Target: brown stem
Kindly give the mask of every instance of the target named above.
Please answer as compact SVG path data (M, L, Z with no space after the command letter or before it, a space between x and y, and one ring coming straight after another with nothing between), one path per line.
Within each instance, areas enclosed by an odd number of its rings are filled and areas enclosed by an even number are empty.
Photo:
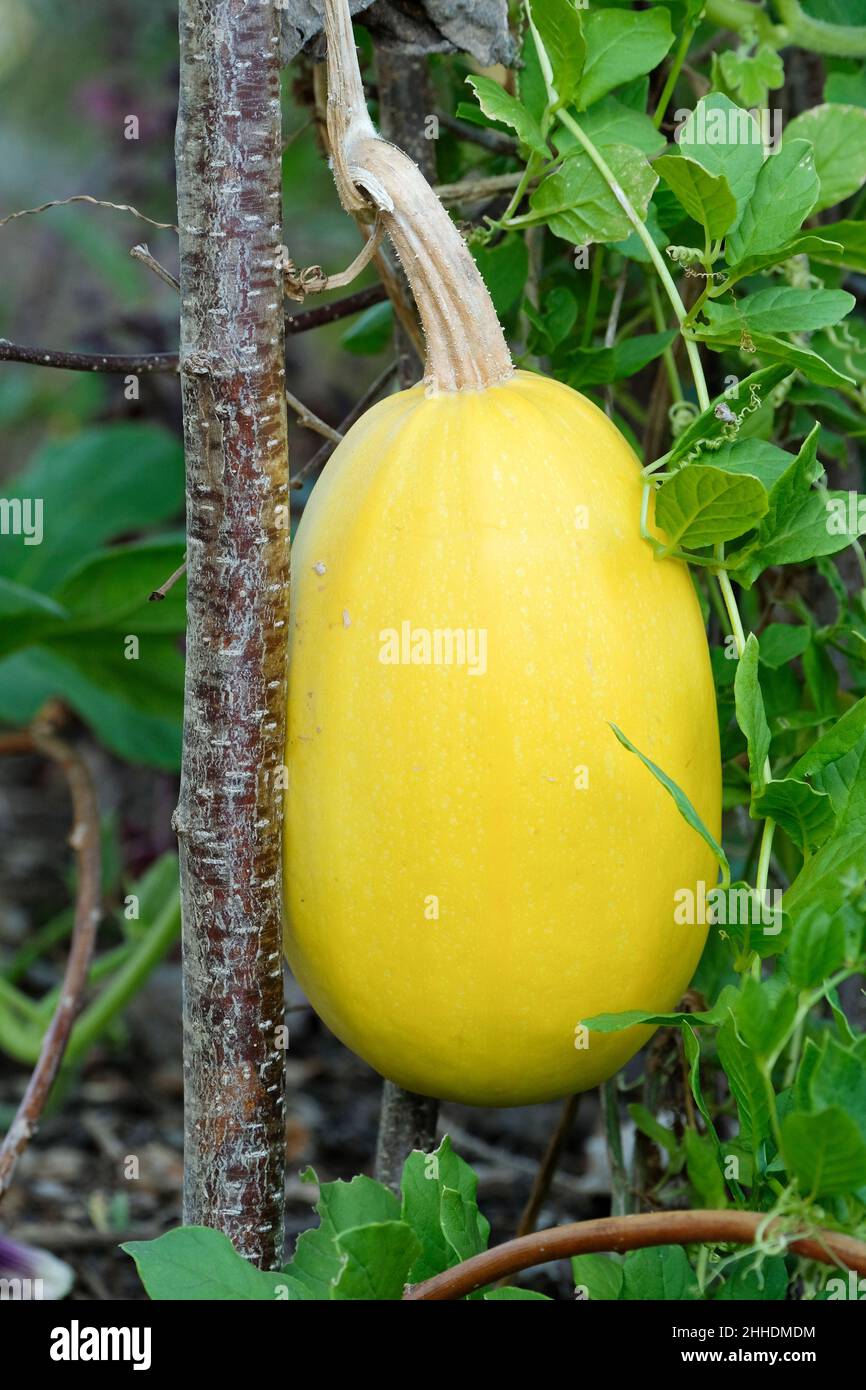
M444 112L438 117L440 125L454 134L460 139L477 145L499 154L508 155L518 158L518 144L516 140L500 132L471 124Z
M403 1168L406 1160L412 1150L431 1151L435 1146L438 1103L435 1099L408 1091L387 1080L383 1084L383 1092L374 1173L376 1180L386 1185L399 1195Z
M181 296L181 372L187 476L187 654L181 787L175 822L180 847L184 983L185 1158L184 1221L222 1230L245 1257L263 1268L280 1265L283 1245L284 1161L284 1054L281 919L281 770L285 736L288 593L288 474L281 269L281 155L279 13L274 4L237 4L235 0L180 0L180 93L176 145Z
M288 336L305 332L336 321L384 301L387 297L387 291L383 285L377 283L328 304L299 312L286 318L285 331Z
M520 1218L517 1229L517 1236L521 1237L535 1230L537 1219L550 1190L563 1151L572 1128L579 1104L580 1095L573 1095L566 1098L562 1106L557 1125L551 1136L535 1177L529 1197Z
M132 247L129 253L130 257L139 261L149 269L160 279L176 292L180 290L179 281L154 257L145 242Z
M345 210L356 214L372 202L379 212L409 281L425 331L427 351L426 381L433 390L481 389L507 379L514 373L509 352L489 295L466 244L416 165L404 153L378 136L367 113L347 0L325 0L329 92L327 121L336 186Z
M706 1243L752 1245L766 1219L764 1213L698 1210L692 1211L667 1211L598 1219L561 1226L511 1240L406 1290L405 1301L438 1301L459 1299L502 1278L535 1265L586 1253L621 1252L656 1246ZM827 1264L843 1266L866 1275L866 1243L823 1229L812 1234L797 1236L786 1233L786 1248L795 1254ZM782 1236L782 1230L771 1223L766 1234Z
M390 364L371 384L345 417L339 424L336 431L340 436L344 436L355 422L378 397L382 390L399 370L399 358ZM307 478L323 466L337 445L328 440L297 472L289 485L293 489L300 489Z
M170 590L186 572L187 564L186 558L176 569L160 586L150 593L149 598L149 602L159 602L165 599Z
M37 366L89 372L131 374L174 373L178 371L178 354L172 353L107 354L71 352L30 347L0 339L0 361L9 361Z
M30 347L0 339L0 360L69 370L124 374L177 373L180 356L175 353L110 354L70 352ZM288 316L285 321L285 336L294 336L340 320L386 300L387 292L383 285L375 284L336 301Z
M73 935L57 1007L43 1039L39 1057L13 1121L0 1148L0 1200L9 1188L18 1158L38 1128L38 1122L60 1068L69 1037L81 1003L101 912L101 849L99 807L90 772L81 757L44 723L36 723L29 731L3 736L4 752L37 752L53 761L64 771L72 798L74 821L70 841L76 856L78 872Z

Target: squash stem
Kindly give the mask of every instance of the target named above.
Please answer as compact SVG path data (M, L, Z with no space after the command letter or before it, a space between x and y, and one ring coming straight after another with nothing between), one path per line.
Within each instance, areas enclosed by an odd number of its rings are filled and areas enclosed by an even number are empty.
M514 370L505 338L487 289L463 238L415 162L377 133L367 111L347 0L325 0L324 10L327 41L328 95L327 121L335 181L343 207L355 214L372 205L377 209L410 284L425 332L427 353L425 380L431 392L484 388L510 379Z

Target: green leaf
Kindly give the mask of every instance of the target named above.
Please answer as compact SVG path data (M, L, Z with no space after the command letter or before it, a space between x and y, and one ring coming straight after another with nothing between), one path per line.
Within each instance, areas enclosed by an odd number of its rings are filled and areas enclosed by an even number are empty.
M710 453L705 454L706 460L726 472L757 477L770 497L780 481L793 464L795 456L764 439L748 437L735 439L721 444Z
M622 240L631 232L631 223L605 180L587 155L582 151L568 156L560 167L544 179L529 199L531 214L513 219L513 225L529 225L545 221L554 234L577 245ZM611 145L603 148L600 152L639 214L645 216L657 178L647 161L635 150L627 146Z
M746 329L750 333L778 333L814 331L839 322L850 313L856 302L853 296L842 290L800 289L789 286L774 286L749 295L732 303L708 302L703 309L711 327L725 331Z
M554 86L559 104L570 103L580 83L584 67L586 48L581 18L571 0L532 0L530 6L531 16L552 69Z
M183 543L155 540L98 552L85 560L55 593L56 600L69 612L69 628L79 632L97 628L139 635L156 632L182 633L185 628L186 577L175 583L162 601L150 602L149 597L182 563L184 548Z
M522 295L528 273L528 257L525 238L515 234L506 236L495 247L475 246L471 248L476 263L493 301L497 314L502 317L509 311Z
M816 988L840 966L845 952L845 933L841 916L830 914L817 906L798 915L794 923L787 954L788 970L792 981L799 989Z
M0 578L0 621L4 626L9 618L26 617L32 619L49 618L53 622L64 621L67 616L65 609L55 600L36 590L30 589L7 579Z
M365 1176L358 1176L347 1182L320 1183L316 1211L320 1218L320 1226L300 1234L293 1258L285 1270L305 1291L304 1297L327 1300L346 1296L335 1291L351 1254L340 1247L339 1241L345 1233L364 1227L400 1225L398 1201L389 1190ZM316 1181L315 1173L310 1168L302 1175L305 1181Z
M751 1300L778 1301L785 1300L788 1282L784 1256L761 1257L756 1265L747 1265L744 1261L738 1264L725 1279L715 1296L715 1301Z
M346 350L357 355L375 355L384 350L392 340L394 329L394 321L393 308L389 300L366 309L342 335L341 344Z
M406 1160L402 1177L402 1219L414 1230L420 1241L421 1251L411 1271L411 1283L420 1282L485 1249L489 1234L489 1222L477 1211L477 1179L473 1171L453 1150L450 1139L445 1135L438 1149L431 1154L414 1151Z
M801 851L807 851L822 844L832 831L835 817L829 797L805 782L789 776L783 779L770 779L760 793L753 798L751 814L760 819L771 818L779 824Z
M483 1294L483 1301L553 1301L547 1296L532 1290L511 1286L506 1286Z
M655 519L666 534L670 548L685 547L695 549L736 538L756 526L768 509L767 491L758 477L731 473L713 464L694 463L677 472L661 485L656 495Z
M814 779L815 784L830 795L836 814L841 817L846 814L855 794L858 805L866 801L866 784L863 780L863 759L866 752L866 697L854 705L803 754L790 770L789 776Z
M815 786L829 795L837 818L835 831L805 864L786 893L786 907L794 917L817 905L829 912L837 912L866 879L866 700L861 700L837 721L790 770L790 776L809 777Z
M747 977L734 1004L733 1012L738 1033L757 1058L770 1058L787 1037L796 1012L797 996L781 975L774 975L762 981Z
M597 148L614 144L624 145L636 149L649 158L658 154L666 145L666 140L643 110L636 110L615 96L607 96L581 114L580 127ZM580 147L576 137L566 126L558 125L553 136L553 142L559 154Z
M660 333L650 334L639 334L609 348L597 347L570 349L566 357L568 384L577 389L604 384L632 377L652 361L657 359L677 337L677 330L668 330Z
M641 1010L624 1011L620 1013L603 1013L581 1021L592 1031L607 1033L638 1025L651 1027L691 1025L704 1026L719 1026L728 1015L737 991L733 986L726 986L711 1009L702 1011L678 1011L663 1013Z
M844 548L866 528L866 517L862 522L857 512L852 519L853 534L848 523L847 496L815 490L812 485L822 471L816 455L820 428L816 425L787 469L770 492L768 510L758 529L757 540L731 558L738 580L749 586L767 566L795 563L834 553ZM842 524L835 527L833 507L837 502L841 508Z
M694 1193L696 1206L712 1209L721 1209L727 1204L727 1191L718 1160L716 1146L708 1136L698 1134L696 1130L688 1128L684 1135L687 1174Z
M538 123L542 122L547 106L547 92L531 25L525 25L519 66L516 72L516 88L520 101L531 113Z
M862 1036L854 1046L844 1046L834 1038L828 1037L809 1072L806 1084L810 1105L816 1109L838 1106L845 1110L857 1127L862 1139L866 1139L866 1057Z
M514 129L520 142L543 156L549 156L547 144L539 124L525 106L490 77L471 75L466 80L472 87L480 107L485 115Z
M809 253L811 259L820 263L837 265L866 274L866 221L844 220L821 228L822 233L828 240L817 239L821 243Z
M723 84L736 94L746 108L762 107L766 104L768 92L782 87L784 83L784 67L781 57L769 43L761 43L753 55L729 50L713 55L714 62L713 73L721 77Z
M626 1255L623 1265L623 1285L621 1297L628 1300L653 1301L686 1301L699 1297L696 1277L682 1248L678 1246L664 1246L632 1251Z
M614 89L653 70L669 51L674 39L668 10L656 5L651 9L639 13L628 10L593 8L584 14L583 27L586 49L583 73L577 93L576 105L582 111Z
M706 410L702 411L674 442L673 447L664 460L669 468L674 469L695 449L725 438L731 430L730 415L739 415L747 406L764 405L770 394L790 373L791 369L782 364L773 364L747 376L730 389L717 396ZM755 471L746 467L745 472Z
M856 105L866 107L866 70L862 65L858 65L857 70L850 72L832 72L828 74L824 87L824 101L846 105Z
M347 1182L341 1180L319 1184L319 1198L315 1208L325 1229L336 1235L359 1226L392 1221L399 1217L399 1204L396 1197L382 1184L364 1175L357 1175ZM313 1169L307 1169L303 1176L305 1181L317 1182Z
M729 267L727 279L710 291L711 299L727 293L734 284L761 271L784 263L799 255L807 255L814 259L836 263L834 258L841 255L843 248L841 241L833 241L811 233L800 233L783 244L769 247L763 251L747 256L734 267Z
M758 673L759 655L759 642L751 632L738 662L734 684L737 721L747 740L751 784L754 794L761 793L765 779L764 765L769 753L771 738L765 712Z
M678 144L681 152L697 162L711 174L724 176L740 210L744 208L753 191L764 160L764 152L760 129L751 114L720 93L712 93L700 100L680 129Z
M38 547L0 547L0 575L27 587L50 593L97 547L123 534L143 532L182 513L184 494L183 451L178 439L157 426L139 423L106 425L87 430L68 439L54 439L40 450L24 473L4 485L4 497L42 499L44 537Z
M763 1079L752 1054L738 1036L732 1019L728 1019L718 1031L717 1044L719 1061L727 1077L731 1093L737 1105L741 1136L753 1155L758 1153L769 1129L769 1112L767 1094Z
M336 1300L401 1300L410 1270L418 1255L420 1244L414 1232L403 1221L395 1220L357 1227L340 1233L336 1243L344 1262L333 1286L332 1297Z
M760 639L760 658L761 664L774 670L790 662L803 653L810 641L809 628L788 623L771 623L762 631Z
M618 1257L601 1254L586 1254L572 1257L571 1264L576 1289L586 1301L615 1301L619 1299L623 1283L623 1263Z
M62 627L69 617L66 611L59 603L38 591L16 584L12 581L0 578L0 656L5 656L18 649L30 645L46 632Z
M558 347L571 333L576 323L578 311L577 301L571 291L563 286L554 286L544 298L544 315L546 332L553 346Z
M812 1197L831 1197L854 1193L866 1185L866 1145L855 1123L841 1106L833 1106L814 1114L795 1112L786 1116L782 1124L782 1151L788 1173L798 1181L802 1194Z
M628 1107L628 1112L637 1130L653 1141L662 1151L672 1155L676 1154L679 1147L678 1139L673 1132L660 1123L658 1119L642 1103L630 1103Z
M774 249L788 241L797 232L806 216L813 210L818 199L819 185L811 146L804 140L785 141L777 154L768 158L761 169L737 227L726 240L725 255L727 263L733 267L745 259Z
M812 144L814 155L814 164L820 187L820 193L813 210L818 211L836 205L857 191L866 181L866 111L857 106L827 103L801 113L787 123L783 140L783 150L788 143L806 140Z
M816 352L799 344L767 334L754 333L745 338L741 329L733 329L726 333L719 330L706 329L699 325L693 332L692 336L717 350L727 346L757 354L759 358L777 359L787 364L788 371L799 370L810 380L818 384L838 388L852 387L855 383L852 377L838 370L823 357Z
M762 957L777 954L784 948L787 939L785 915L769 892L759 895L756 889L743 880L732 882L727 889L715 888L708 899L719 934L729 940L738 958L755 951Z
M93 729L99 740L127 761L176 771L180 761L184 663L175 639L158 634L146 636L141 642L139 660L125 660L122 637L93 633L85 645L77 638L52 638L51 645L13 654L0 664L0 717L14 723L28 722L46 700L61 695Z
M610 727L621 744L630 752L637 756L645 766L661 784L673 799L682 817L701 837L713 852L722 867L726 877L729 877L729 864L724 851L706 827L695 809L685 794L670 777L640 751L616 725L611 723Z
M681 205L692 219L704 228L709 238L714 241L722 238L737 216L737 203L723 174L712 175L695 160L683 155L664 155L654 161L653 168L673 191Z
M238 1254L227 1237L212 1228L187 1226L169 1231L154 1240L124 1242L119 1248L132 1257L149 1298L156 1301L172 1300L177 1301L277 1301L284 1298L292 1302L305 1295L284 1273L260 1270Z

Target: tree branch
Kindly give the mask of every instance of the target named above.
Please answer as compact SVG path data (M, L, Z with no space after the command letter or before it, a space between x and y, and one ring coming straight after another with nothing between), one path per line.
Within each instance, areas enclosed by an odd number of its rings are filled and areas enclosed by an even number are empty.
M81 371L128 374L177 373L179 359L175 353L112 354L70 352L29 347L0 338L0 361L12 361L31 365ZM285 336L304 333L350 316L385 300L388 294L382 284L375 284L336 301L285 317Z
M178 355L174 353L111 354L71 352L50 349L34 348L0 339L0 360L75 371L130 374L176 373L178 369Z
M181 374L187 478L187 656L181 789L174 823L180 845L184 983L185 1156L184 1221L222 1230L242 1255L261 1267L278 1267L282 1260L285 1149L281 896L282 768L285 736L288 611L288 471L281 269L281 140L278 10L272 3L237 5L234 0L180 0L180 94L176 143L181 296Z
M397 358L375 379L341 422L335 432L342 438L366 410L378 397L382 390L399 370L401 359ZM315 473L322 467L337 445L329 440L300 468L291 481L290 486L293 490L301 489L308 476Z
M741 1211L672 1211L604 1218L566 1225L519 1237L474 1257L405 1291L405 1301L437 1301L459 1299L497 1280L542 1263L587 1253L620 1252L656 1246L703 1243L751 1245L767 1221L766 1214ZM866 1275L866 1243L825 1229L798 1236L771 1222L766 1228L767 1236L785 1237L786 1248L793 1253L823 1263L845 1267Z
M0 1148L0 1200L8 1189L19 1157L38 1128L38 1122L60 1068L85 987L101 911L101 847L99 808L91 776L86 764L74 750L57 737L47 722L36 722L31 730L4 735L1 750L8 753L39 753L55 762L64 771L72 798L74 821L70 842L76 854L78 874L73 933L68 960L55 1013L43 1039L40 1054L13 1121Z

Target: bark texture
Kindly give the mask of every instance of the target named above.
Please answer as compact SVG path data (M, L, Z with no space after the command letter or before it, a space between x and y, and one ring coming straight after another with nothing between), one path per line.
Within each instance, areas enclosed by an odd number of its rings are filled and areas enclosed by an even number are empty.
M384 48L404 54L420 55L432 52L468 51L485 67L501 62L507 66L513 62L517 45L509 33L507 0L373 0L350 0L351 14L366 26L380 51ZM316 58L321 56L322 0L283 0L283 63L289 63L303 47Z
M406 1090L387 1080L384 1084L374 1172L375 1178L399 1195L403 1168L406 1159L413 1150L432 1151L436 1145L436 1128L438 1112L438 1101Z
M185 1094L185 1222L220 1228L243 1255L264 1268L280 1264L283 1244L284 1081L281 915L281 787L274 773L283 763L288 599L288 466L284 380L282 291L277 251L281 238L281 129L279 95L279 19L274 0L180 0L180 96L176 144L181 282L181 372L187 469L188 621L183 767L176 825L180 846L183 923Z

